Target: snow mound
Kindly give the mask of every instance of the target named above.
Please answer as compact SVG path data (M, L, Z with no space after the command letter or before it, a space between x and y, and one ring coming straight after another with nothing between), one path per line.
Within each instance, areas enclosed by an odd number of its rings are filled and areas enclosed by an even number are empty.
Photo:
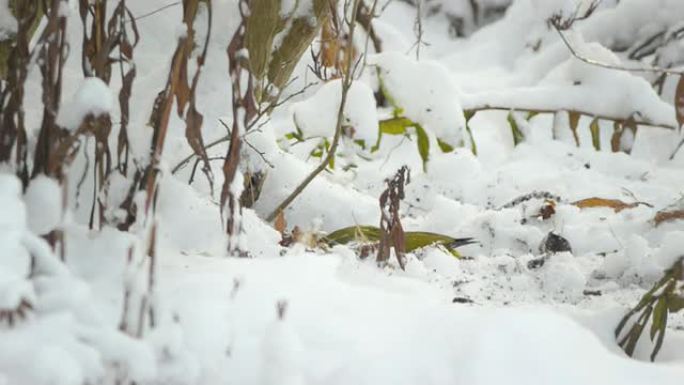
M416 61L398 52L387 52L370 57L369 63L377 66L381 72L380 77L386 95L394 106L401 109L406 117L434 133L438 138L453 146L459 145L462 139L462 131L465 127L465 119L460 101L461 94L447 69L436 61Z
M337 79L324 84L310 99L294 104L292 108L295 122L306 138L319 137L329 138L334 135L341 98L342 80ZM348 92L344 113L343 126L352 126L354 139L362 140L367 144L373 144L377 141L378 133L378 121L373 90L367 85L361 82L353 82Z
M56 122L61 126L71 130L76 130L87 116L91 115L95 117L107 114L111 114L114 109L114 98L111 90L107 84L97 77L87 77L82 82L70 101L61 108Z

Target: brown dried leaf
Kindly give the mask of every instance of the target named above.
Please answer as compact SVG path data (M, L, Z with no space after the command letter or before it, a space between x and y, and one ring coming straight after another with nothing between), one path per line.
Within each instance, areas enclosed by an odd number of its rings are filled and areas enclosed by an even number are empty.
M280 211L276 217L274 223L274 227L282 236L283 234L284 236L287 225L283 211Z
M178 66L176 70L177 72L174 82L173 88L177 103L177 108L178 116L182 117L184 111L190 98L191 91L187 74L187 66L189 53L179 47L179 62L173 64Z
M654 220L655 226L657 226L664 222L667 222L677 220L684 220L684 208L679 210L667 211L660 211L655 214Z
M677 121L680 127L684 124L684 75L681 75L676 89L675 96L674 104L676 112Z
M556 202L552 200L545 200L545 201L543 205L540 210L539 215L543 220L546 220L553 216L556 212L555 208L556 204Z
M580 200L572 203L574 205L581 209L590 208L605 207L613 209L617 213L625 209L634 208L640 205L648 205L647 203L641 202L626 203L622 201L615 199L610 199L595 197Z

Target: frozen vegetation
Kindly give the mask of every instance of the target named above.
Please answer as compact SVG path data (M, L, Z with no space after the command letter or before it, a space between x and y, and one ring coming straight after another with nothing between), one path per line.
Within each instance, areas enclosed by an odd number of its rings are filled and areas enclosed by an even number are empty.
M45 9L28 0L0 0L0 385L172 384L359 385L595 384L602 385L680 384L684 378L684 276L684 148L684 0L349 0L186 0L182 1L48 0ZM454 249L454 238L473 238ZM281 204L300 186L289 204Z

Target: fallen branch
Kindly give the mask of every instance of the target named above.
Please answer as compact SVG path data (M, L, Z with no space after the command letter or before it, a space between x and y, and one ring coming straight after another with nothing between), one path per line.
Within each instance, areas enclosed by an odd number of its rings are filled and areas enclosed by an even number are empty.
M621 117L596 114L585 111L580 111L570 108L567 110L572 110L580 115L598 119L616 122L624 122L629 121L637 125L643 125L671 129L676 129L677 127L668 123L656 122L644 119L639 120L637 114L627 117ZM526 112L540 114L554 114L564 110L562 109L548 109L526 108L522 108L510 106L497 106L486 104L471 107L464 109L464 113L467 114L485 111L509 111Z

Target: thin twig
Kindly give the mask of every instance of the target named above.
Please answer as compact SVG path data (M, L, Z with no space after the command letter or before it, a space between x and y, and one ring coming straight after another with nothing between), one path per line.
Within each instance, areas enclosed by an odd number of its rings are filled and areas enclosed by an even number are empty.
M279 101L278 100L259 112L256 116L250 123L241 137L243 139L251 133L258 130L256 129L252 129L255 124L261 120L261 118L269 112L285 103L293 98L302 94L311 87L319 83L317 82L311 82L304 86L303 88L296 92ZM205 145L205 151L220 144L230 140L230 128L219 118L220 123L227 129L228 134ZM172 174L176 174L181 169L197 155L193 152L181 160L172 170ZM258 128L259 128L264 124L261 123ZM266 161L270 166L271 162Z
M579 54L567 39L567 38L556 23L552 23L553 27L557 31L563 42L574 57L588 64L608 69L629 72L635 72L650 73L674 75L684 75L684 71L680 71L667 68L657 67L625 67L602 62L597 60L585 57Z
M255 151L270 168L274 168L275 167L265 156L265 152L259 150L253 145L248 141L245 138L247 134L248 133L244 133L241 138L245 144L246 144ZM219 119L219 121L226 129L230 131L230 129L228 125L221 119Z
M163 11L169 8L182 4L182 1L177 1L173 3L171 3L166 5L149 12L142 15L136 17L132 20L127 21L127 23L129 23L133 21L137 21L154 15Z
M300 194L313 180L318 175L326 168L335 155L342 131L344 118L344 112L348 93L354 78L352 67L353 55L347 55L347 70L343 77L342 82L341 100L337 115L337 119L334 137L330 148L325 157L321 162L275 209L271 212L267 218L267 222L271 222L293 201L297 198ZM347 39L349 48L353 46L353 41L358 9L361 0L353 0L351 19L349 22L349 32Z

